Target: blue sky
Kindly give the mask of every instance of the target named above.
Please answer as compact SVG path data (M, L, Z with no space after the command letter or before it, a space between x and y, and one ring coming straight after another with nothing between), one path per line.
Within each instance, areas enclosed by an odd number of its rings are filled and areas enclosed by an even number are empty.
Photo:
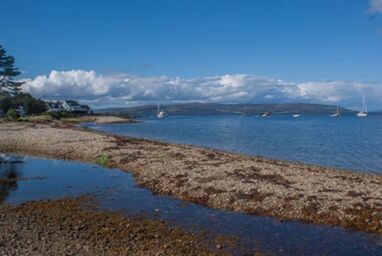
M0 17L0 44L16 57L17 65L24 71L23 78L30 79L31 84L28 90L38 95L63 96L73 96L93 104L110 105L120 105L150 101L180 101L184 100L242 102L273 101L309 101L344 104L350 107L357 107L360 94L377 92L377 96L382 96L382 0L265 0L261 1L187 0L117 1L84 0L38 1L0 0L3 11ZM290 83L300 88L295 97L285 94L285 87ZM271 91L267 91L264 84L259 85L261 90L255 95L247 90L257 90L258 80L270 82ZM320 90L311 86L322 87L334 95L318 96L310 91ZM187 93L196 94L194 87L211 92L194 97L186 97ZM370 106L382 109L381 100L370 98ZM137 90L138 83L143 84L141 95L131 95L131 91ZM230 75L234 82L228 85L223 83L224 75ZM79 89L77 94L62 93L66 88ZM101 83L107 83L97 95L90 91L102 87ZM246 81L236 81L239 74L246 74ZM276 88L280 88L278 81L282 80L283 95ZM343 93L347 87L353 87L348 96ZM298 84L316 83L301 89ZM139 79L132 86L125 80ZM109 95L114 94L113 103L106 100ZM182 86L172 87L176 78ZM328 88L336 85L340 92ZM147 80L156 82L146 86ZM210 81L213 85L205 85L205 81ZM58 71L51 77L52 70ZM48 86L57 88L49 91ZM183 92L175 94L174 89ZM359 83L364 84L361 90Z

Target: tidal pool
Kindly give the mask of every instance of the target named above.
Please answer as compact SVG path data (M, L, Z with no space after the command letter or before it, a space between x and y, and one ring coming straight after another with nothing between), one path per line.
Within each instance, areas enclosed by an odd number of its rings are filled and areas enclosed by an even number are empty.
M26 201L48 199L56 199L66 197L84 195L93 195L99 203L101 209L120 211L129 216L143 215L149 218L162 220L171 225L181 226L185 229L193 232L206 231L211 234L231 235L237 238L241 249L236 253L259 251L277 255L382 255L382 235L356 232L337 227L309 224L293 221L287 221L281 222L274 218L268 217L249 215L233 212L212 209L165 196L155 195L151 191L137 185L132 175L117 169L106 169L97 165L70 161L43 159L26 156L22 162L0 164L0 181L8 180L12 182L0 182L0 203L19 204Z

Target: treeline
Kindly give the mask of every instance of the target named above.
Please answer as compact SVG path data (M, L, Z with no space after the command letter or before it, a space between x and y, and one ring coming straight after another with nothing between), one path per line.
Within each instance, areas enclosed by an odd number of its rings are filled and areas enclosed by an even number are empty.
M18 68L14 66L15 61L14 56L8 55L4 48L0 44L0 115L6 115L11 118L16 118L21 115L25 115L38 114L42 113L46 111L46 104L41 100L35 98L29 94L22 92L22 86L25 82L16 81L15 78L21 74Z

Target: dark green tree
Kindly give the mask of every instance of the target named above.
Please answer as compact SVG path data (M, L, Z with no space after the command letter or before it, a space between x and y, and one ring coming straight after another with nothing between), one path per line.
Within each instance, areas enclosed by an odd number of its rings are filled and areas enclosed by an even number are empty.
M21 74L21 72L14 65L15 60L13 56L7 55L7 54L3 47L0 44L0 94L1 92L5 93L9 93L13 95L17 95L20 92L22 88L21 88L24 83L24 82L13 81L15 77Z

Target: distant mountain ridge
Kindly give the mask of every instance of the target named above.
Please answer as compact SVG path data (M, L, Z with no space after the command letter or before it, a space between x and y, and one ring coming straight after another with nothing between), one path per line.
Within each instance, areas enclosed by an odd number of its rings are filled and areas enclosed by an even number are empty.
M239 115L245 113L249 115L259 114L265 112L271 112L275 114L287 113L312 114L335 113L338 106L331 105L300 103L269 104L230 104L208 103L182 103L178 104L161 105L161 109L162 109L171 115L228 115L237 114ZM157 109L157 105L144 105L140 106L123 108L109 108L96 110L95 113L103 113L128 115L137 117L142 116L152 116L156 115ZM339 109L341 113L354 113L355 111L340 107Z

